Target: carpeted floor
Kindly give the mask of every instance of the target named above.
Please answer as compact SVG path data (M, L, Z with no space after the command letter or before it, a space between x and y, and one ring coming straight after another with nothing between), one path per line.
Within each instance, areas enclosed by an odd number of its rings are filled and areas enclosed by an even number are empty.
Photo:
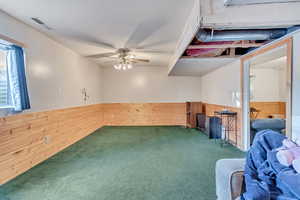
M7 200L215 200L215 184L214 172L215 162L221 158L241 157L245 154L231 146L220 147L214 140L210 140L204 135L195 130L178 127L104 127L86 138L6 184L0 187L0 200Z

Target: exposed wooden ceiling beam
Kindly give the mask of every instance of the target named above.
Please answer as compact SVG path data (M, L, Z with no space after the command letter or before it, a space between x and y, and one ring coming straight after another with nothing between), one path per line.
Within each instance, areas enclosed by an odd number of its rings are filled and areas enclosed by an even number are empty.
M221 44L217 45L219 44L213 45L192 45L188 46L188 49L198 49L215 48L244 48L259 47L265 44L266 43L242 43L238 44Z

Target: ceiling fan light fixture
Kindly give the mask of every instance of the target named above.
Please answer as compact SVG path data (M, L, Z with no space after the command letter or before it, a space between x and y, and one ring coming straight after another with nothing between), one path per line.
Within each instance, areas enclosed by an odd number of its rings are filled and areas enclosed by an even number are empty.
M114 67L116 70L121 70L122 67L121 64L115 64Z
M134 68L133 67L131 63L119 63L121 64L116 64L112 66L117 70L125 70L123 71L130 69Z

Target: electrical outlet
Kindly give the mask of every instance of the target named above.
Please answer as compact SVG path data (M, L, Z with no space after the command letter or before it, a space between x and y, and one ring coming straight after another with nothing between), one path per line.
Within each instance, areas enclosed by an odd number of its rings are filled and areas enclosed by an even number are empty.
M84 102L88 102L87 101L89 97L89 95L87 93L87 89L86 88L82 88L81 90L83 97Z
M51 142L51 136L44 136L44 144L50 144Z

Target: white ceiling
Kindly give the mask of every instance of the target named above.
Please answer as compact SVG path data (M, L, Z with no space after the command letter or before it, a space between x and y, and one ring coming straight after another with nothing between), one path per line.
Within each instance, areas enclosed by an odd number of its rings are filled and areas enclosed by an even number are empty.
M170 75L183 76L202 76L210 72L226 65L235 61L237 59L235 58L183 58L179 60L170 73Z
M130 48L141 48L151 50L158 50L166 53L134 53L139 57L152 60L148 65L157 66L167 66L179 41L188 17L195 0L127 0L128 1L120 0L28 0L24 1L16 0L0 0L0 9L12 16L38 29L68 47L83 55L111 52L115 50L111 48L105 48L98 43L110 44L115 48L129 47ZM37 17L53 29L49 30L34 23L30 18ZM103 65L107 64L107 60L98 59L98 63Z

